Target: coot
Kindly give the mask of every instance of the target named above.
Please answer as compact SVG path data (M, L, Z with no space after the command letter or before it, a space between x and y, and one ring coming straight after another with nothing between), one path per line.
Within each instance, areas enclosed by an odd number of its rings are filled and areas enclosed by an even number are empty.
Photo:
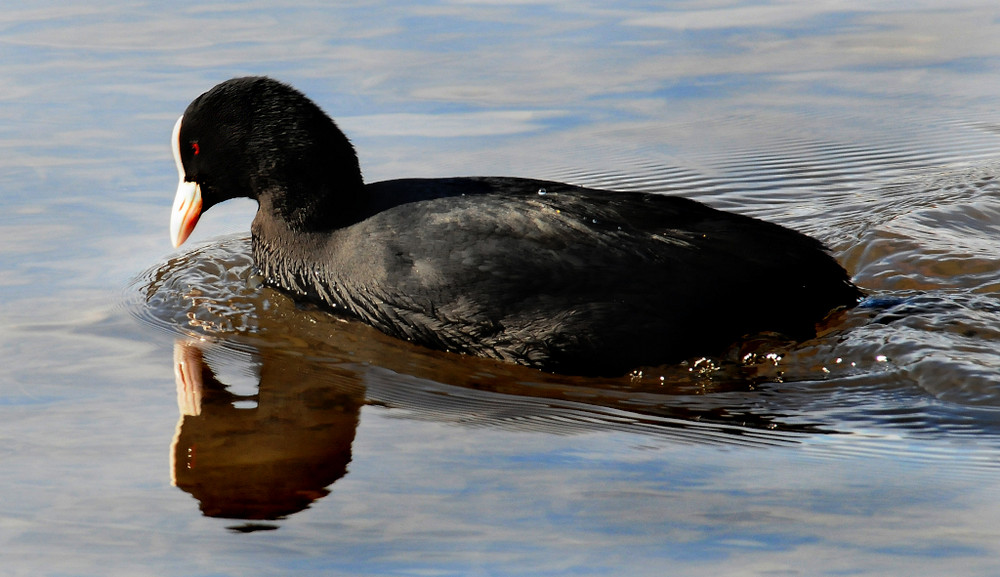
M174 126L172 145L180 179L171 219L172 244L179 246L193 230L202 211L233 197L250 197L260 205L252 224L252 250L257 267L271 285L359 319L391 335L432 348L492 358L561 373L601 375L623 374L640 366L657 365L720 352L746 335L773 331L797 340L814 337L816 323L834 308L854 306L862 294L820 242L792 230L760 220L716 210L688 199L657 194L605 191L535 179L484 177L396 180L364 184L353 146L330 118L308 98L290 86L265 77L245 77L225 81L195 99Z

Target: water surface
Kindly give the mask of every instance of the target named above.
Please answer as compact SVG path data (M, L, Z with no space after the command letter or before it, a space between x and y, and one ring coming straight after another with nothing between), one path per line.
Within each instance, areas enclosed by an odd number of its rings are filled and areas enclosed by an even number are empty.
M137 4L38 3L0 15L0 191L0 334L5 370L0 379L0 539L4 571L12 575L918 575L997 574L1000 464L1000 230L999 13L988 1L895 3L670 5L454 2L375 5L176 3L168 10ZM873 301L838 317L807 343L749 342L721 355L614 379L576 379L418 349L262 288L253 276L246 234L254 207L243 201L212 208L182 251L171 251L165 230L176 177L167 142L173 122L191 99L226 77L266 73L298 86L328 111L355 142L366 178L492 174L558 179L591 186L682 195L793 227L824 240Z

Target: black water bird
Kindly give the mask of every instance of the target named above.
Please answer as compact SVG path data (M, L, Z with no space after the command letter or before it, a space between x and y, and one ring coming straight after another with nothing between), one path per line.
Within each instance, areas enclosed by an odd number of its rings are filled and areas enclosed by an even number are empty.
M481 177L395 180L364 184L353 146L330 118L308 98L290 86L268 78L250 77L225 81L193 100L175 126L171 141L180 178L171 221L171 239L177 247L190 235L202 211L228 199L248 196L260 205L251 227L254 262L271 285L365 321L384 332L432 348L492 358L561 373L611 375L721 351L746 335L773 331L798 340L814 337L816 326L831 310L855 305L862 294L820 242L795 231L757 219L720 211L689 199L658 194L607 191L525 178Z

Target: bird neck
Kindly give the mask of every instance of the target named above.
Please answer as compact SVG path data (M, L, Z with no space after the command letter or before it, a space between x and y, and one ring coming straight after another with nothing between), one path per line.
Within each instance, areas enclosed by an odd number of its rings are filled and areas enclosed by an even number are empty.
M323 233L354 224L364 218L367 201L366 189L359 179L356 183L316 179L292 189L278 185L264 186L255 194L259 207L256 221L267 222L295 234L304 233Z
M262 200L251 226L253 259L259 273L263 275L269 284L276 285L303 296L309 295L313 290L311 279L307 278L310 270L309 263L313 261L322 244L322 234L309 232L290 226L271 209L266 200Z

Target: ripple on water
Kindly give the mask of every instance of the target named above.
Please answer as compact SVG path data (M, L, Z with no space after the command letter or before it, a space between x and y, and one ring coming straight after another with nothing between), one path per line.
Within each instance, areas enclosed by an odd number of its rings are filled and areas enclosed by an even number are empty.
M133 291L130 309L139 319L161 329L189 336L204 337L220 337L257 331L256 309L267 304L262 298L260 283L253 281L253 262L249 250L249 237L240 235L226 237L208 242L170 258L166 262L149 269L134 279L130 287Z

